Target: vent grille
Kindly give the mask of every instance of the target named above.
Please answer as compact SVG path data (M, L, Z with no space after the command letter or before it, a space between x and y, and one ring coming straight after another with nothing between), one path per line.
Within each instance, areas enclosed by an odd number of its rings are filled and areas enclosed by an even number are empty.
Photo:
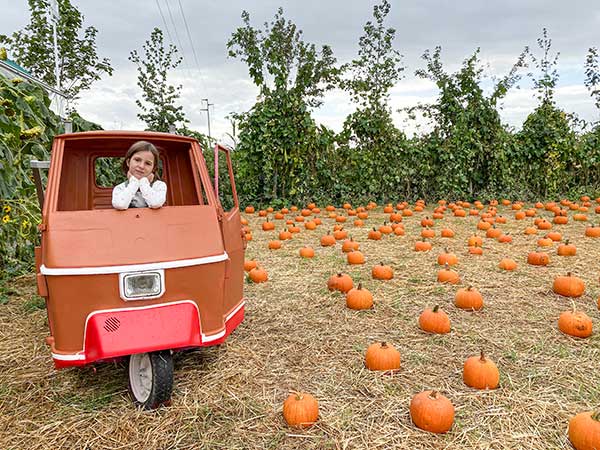
M111 316L105 320L103 328L108 332L114 332L118 330L120 326L120 322L118 318L113 316Z

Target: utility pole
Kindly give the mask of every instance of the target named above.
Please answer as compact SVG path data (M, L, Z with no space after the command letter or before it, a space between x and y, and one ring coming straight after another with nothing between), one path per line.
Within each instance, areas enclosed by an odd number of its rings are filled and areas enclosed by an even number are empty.
M55 80L56 88L59 92L61 90L60 81L59 53L58 46L57 31L57 27L60 17L58 2L57 0L52 0L48 6L49 10L50 19L52 23L53 33L54 56L55 68ZM56 95L57 114L60 116L62 115L62 98L58 95Z
M208 134L209 142L211 141L210 119L210 112L209 110L210 106L214 106L214 104L209 103L209 102L208 98L203 99L201 100L206 102L206 108L202 108L199 110L204 111L208 112L207 113L208 130Z

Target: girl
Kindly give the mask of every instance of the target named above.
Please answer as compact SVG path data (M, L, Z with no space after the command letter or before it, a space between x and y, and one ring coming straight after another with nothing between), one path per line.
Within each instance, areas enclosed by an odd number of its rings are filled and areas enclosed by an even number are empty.
M122 171L126 175L128 180L118 185L113 189L112 200L112 204L115 209L121 210L125 210L130 207L140 208L142 207L159 208L165 203L167 187L165 183L160 180L157 172L159 157L159 153L155 146L151 143L146 141L138 141L129 148L122 163Z

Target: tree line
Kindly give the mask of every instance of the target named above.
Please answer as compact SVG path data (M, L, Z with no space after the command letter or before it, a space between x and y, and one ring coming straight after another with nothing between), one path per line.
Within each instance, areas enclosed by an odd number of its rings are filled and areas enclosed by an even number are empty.
M429 197L465 197L515 195L524 198L557 196L598 189L599 177L598 123L585 124L573 114L561 110L554 98L558 77L558 54L552 54L551 40L545 28L534 49L525 47L508 73L494 83L491 94L485 95L483 84L489 77L481 64L479 48L466 57L458 71L449 74L441 62L442 47L426 50L421 57L425 66L416 70L416 76L433 81L440 92L433 104L418 104L404 110L410 119L426 118L431 130L410 138L393 123L388 91L402 80L406 68L394 43L396 30L384 24L392 6L388 0L374 6L372 17L365 23L356 59L339 65L330 46L304 42L301 30L278 9L272 21L259 28L252 26L248 11L241 12L242 25L233 32L227 44L228 55L247 64L249 76L260 92L259 99L249 111L231 113L239 131L234 157L242 199L258 203L321 200L339 201L345 198L378 199ZM149 130L168 131L173 124L181 134L193 135L209 146L206 136L190 129L180 98L182 88L168 83L168 74L182 62L176 46L165 44L162 30L155 28L140 50L131 50L129 60L137 66L141 99L137 99L138 116ZM114 72L109 59L97 56L95 26L83 28L84 16L67 0L59 0L60 20L57 25L62 79L58 81L73 102L95 81ZM31 24L9 36L0 35L0 43L8 46L15 60L49 84L55 85L51 26L46 13L47 0L29 0ZM520 81L528 69L539 102L518 132L503 124L499 114L500 102ZM357 109L346 118L340 133L316 123L311 113L322 104L324 94L335 87L346 91ZM586 87L600 109L600 74L597 48L590 46L584 66Z

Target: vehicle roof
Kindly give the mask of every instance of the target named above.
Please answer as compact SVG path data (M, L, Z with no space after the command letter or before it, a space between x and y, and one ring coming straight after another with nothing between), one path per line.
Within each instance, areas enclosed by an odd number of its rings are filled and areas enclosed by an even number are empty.
M91 139L129 138L134 139L141 139L164 140L174 142L186 142L191 143L196 142L195 138L168 133L149 131L136 131L114 130L100 130L98 131L89 131L83 132L67 133L55 136L54 140L64 140Z

